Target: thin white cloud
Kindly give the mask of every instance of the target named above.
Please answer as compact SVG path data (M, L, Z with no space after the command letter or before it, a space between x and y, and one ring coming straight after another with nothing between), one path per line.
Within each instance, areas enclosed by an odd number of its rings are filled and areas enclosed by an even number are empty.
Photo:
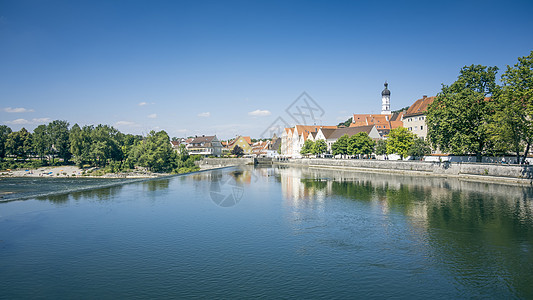
M155 113L151 114L146 117L153 119L156 119L157 118L157 114Z
M114 124L117 126L133 127L137 127L139 125L134 122L130 121L119 121Z
M48 123L52 121L50 118L35 118L31 120L33 121L31 122L36 123Z
M12 121L6 121L7 124L20 125L35 124L39 124L48 123L52 121L50 118L34 118L30 120L22 119L24 118L20 118Z
M6 121L7 125L8 124L18 125L31 124L31 122L25 119L19 118L21 119L17 119L12 121Z
M21 108L14 108L8 107L3 109L5 110L3 111L10 113L19 113L34 112L34 110L32 109L28 109L20 107Z
M144 106L149 104L146 102L141 102L137 104L140 106Z
M248 115L253 116L258 116L262 117L263 116L267 116L271 115L271 112L267 110L260 110L258 109L254 111L248 113Z
M197 115L200 117L210 117L211 115L211 113L209 112L203 112Z

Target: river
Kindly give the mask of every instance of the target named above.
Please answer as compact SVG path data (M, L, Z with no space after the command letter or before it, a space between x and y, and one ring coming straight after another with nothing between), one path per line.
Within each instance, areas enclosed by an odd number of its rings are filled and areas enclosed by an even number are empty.
M110 299L121 298L387 298L533 298L533 191L531 187L502 185L441 178L288 167L242 167L203 172L187 175L76 191L70 183L68 193L47 193L26 199L0 203L0 299L39 298L69 299L76 298ZM50 191L49 182L42 181L43 190ZM61 182L55 181L51 185L61 190ZM27 192L20 188L16 191L27 198ZM17 199L15 193L9 193L11 199Z

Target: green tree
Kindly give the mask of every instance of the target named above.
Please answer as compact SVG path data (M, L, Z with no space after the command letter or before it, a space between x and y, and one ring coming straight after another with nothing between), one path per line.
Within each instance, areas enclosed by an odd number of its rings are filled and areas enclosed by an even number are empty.
M313 152L313 148L315 143L312 140L308 139L304 142L304 144L300 152L300 154L305 155L307 155Z
M311 152L313 154L321 154L326 153L327 149L327 145L325 141L321 139L318 140L313 143L313 144Z
M46 125L38 125L34 130L32 141L33 151L34 151L36 155L38 155L41 160L44 160L45 155L49 154L50 150L50 140L47 132L47 128Z
M341 127L349 127L353 120L353 117L350 117L349 119L344 122L339 123L337 126L338 128Z
M91 156L96 160L99 165L103 166L107 165L109 159L110 160L117 161L122 159L123 155L119 144L121 135L116 129L110 126L101 124L94 128L91 132L92 145L91 148Z
M502 76L503 86L496 103L496 111L494 115L494 122L491 127L495 143L499 151L504 152L508 149L515 153L517 162L524 163L533 141L533 50L530 55L518 58L518 63L512 67L508 66L506 71ZM523 156L519 155L523 150Z
M165 131L156 132L152 130L141 144L141 152L137 162L142 166L147 167L150 171L157 172L169 172L175 169L177 156L175 151L172 149L169 136Z
M0 160L2 160L5 158L6 154L6 142L10 133L12 132L11 128L5 125L0 125Z
M332 149L332 154L335 155L343 155L348 154L348 144L349 136L346 134L344 134L344 135L337 139L338 140L334 142L331 147Z
M59 158L63 159L64 162L68 162L71 156L69 141L69 123L66 121L59 120L55 120L47 125L47 131L50 138L50 142L53 149L53 155L57 155ZM54 156L52 158L54 161Z
M370 138L366 132L359 132L349 138L348 142L348 146L347 148L348 154L355 155L362 154L366 154L368 155L372 153L374 149L375 142Z
M409 156L420 158L426 155L432 154L431 153L431 148L429 144L422 138L415 138L415 139L408 151L407 154Z
M427 115L428 137L431 143L443 151L459 155L472 153L476 154L476 160L480 163L483 154L490 150L491 142L489 130L494 111L493 101L490 97L498 91L495 79L498 68L478 65L471 65L462 68L457 80L449 86L443 85L442 90L437 96L433 103L428 108Z
M376 155L385 155L387 152L387 140L385 140L381 139L383 140L378 140L375 146L375 151Z
M31 135L24 127L22 129L16 132L11 132L8 136L6 143L6 152L10 155L12 155L18 158L26 159L27 156L31 153L32 149L32 144Z
M395 153L400 155L401 159L407 156L409 150L411 146L414 142L416 135L411 132L407 129L403 127L397 127L399 128L392 129L389 134L386 145L387 154L391 154Z
M236 145L235 146L231 151L231 155L232 154L238 157L239 157L243 156L244 152L243 150L240 146Z

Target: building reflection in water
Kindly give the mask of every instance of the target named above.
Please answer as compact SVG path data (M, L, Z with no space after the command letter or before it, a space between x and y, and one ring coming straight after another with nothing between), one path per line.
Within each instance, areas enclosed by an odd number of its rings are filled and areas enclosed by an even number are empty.
M486 286L494 289L494 295L498 295L498 287L505 286L515 291L518 297L533 298L533 274L530 269L533 264L533 188L526 186L518 186L466 181L455 178L442 178L426 176L405 176L401 174L390 174L293 167L276 169L281 182L283 196L294 232L305 231L310 222L301 222L302 218L314 218L313 223L320 227L340 223L331 220L342 216L332 216L323 212L324 206L333 205L346 200L354 201L352 205L345 205L346 210L355 210L364 205L360 212L373 215L373 226L384 226L383 231L376 231L394 240L401 227L411 232L407 237L430 247L420 246L432 262L442 264L456 274L456 280L467 289L472 286ZM343 219L343 226L352 230L373 230L355 217L363 219L366 217L352 211L351 219ZM344 235L341 243L359 245L361 237L374 238L357 232L357 239ZM405 241L395 240L399 244Z

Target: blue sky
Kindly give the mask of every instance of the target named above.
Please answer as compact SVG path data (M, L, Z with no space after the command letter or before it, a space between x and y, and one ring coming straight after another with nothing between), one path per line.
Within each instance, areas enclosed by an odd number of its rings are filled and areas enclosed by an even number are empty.
M506 65L515 65L518 57L528 55L533 48L533 1L233 1L0 1L0 122L18 131L22 126L31 129L55 119L81 124L109 124L126 133L145 134L151 130L165 130L171 136L188 136L198 134L215 134L224 140L240 134L258 137L279 117L293 124L285 109L305 90L325 112L315 121L325 125L333 125L345 120L353 113L379 113L383 83L388 80L393 110L410 105L423 95L431 96L439 92L442 83L449 84L455 80L461 67L472 64L499 66L501 74Z

